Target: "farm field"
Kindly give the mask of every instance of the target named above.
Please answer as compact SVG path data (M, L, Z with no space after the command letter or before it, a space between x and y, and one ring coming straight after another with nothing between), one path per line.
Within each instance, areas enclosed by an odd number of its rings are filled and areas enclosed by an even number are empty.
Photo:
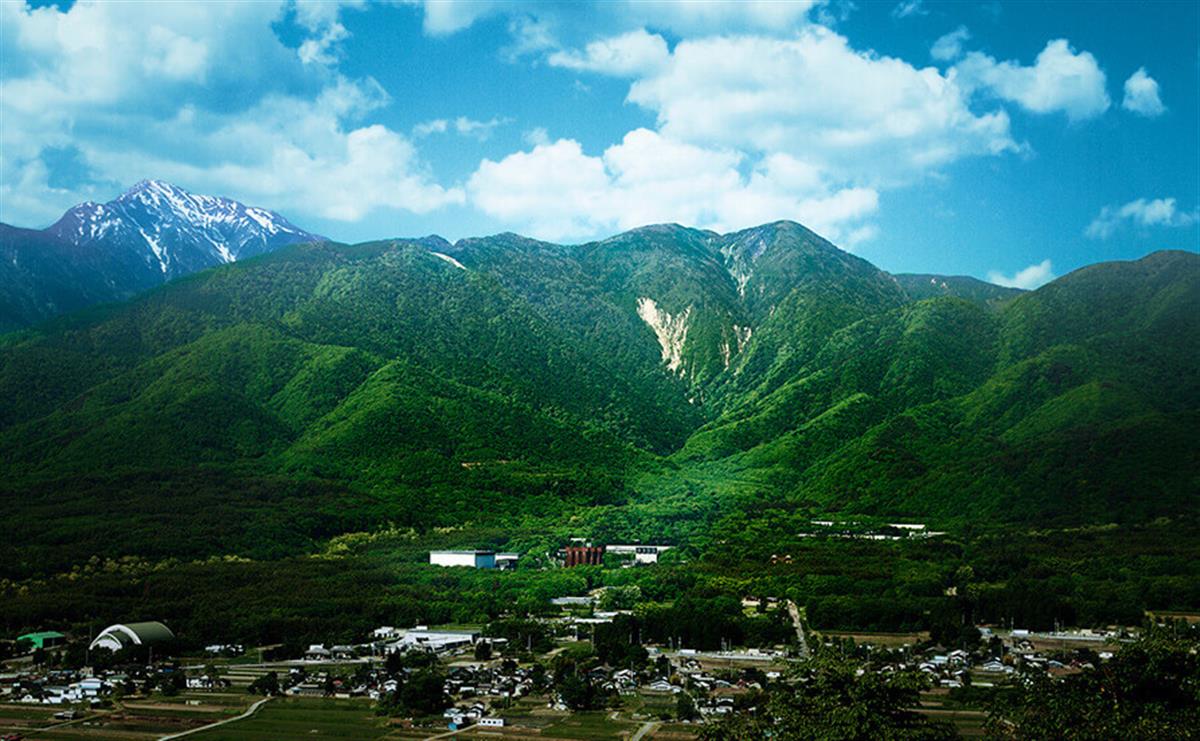
M262 706L254 716L196 734L190 738L214 741L225 739L230 741L255 740L269 741L292 738L335 738L355 741L382 738L388 735L389 727L386 720L375 715L369 702L318 698L276 698Z
M66 722L53 718L54 712L65 709L60 706L42 706L0 705L0 731L30 734L36 730L36 739L152 739L201 727L241 713L253 698L236 694L185 693L173 698L163 700L135 698L112 709L88 713L74 721Z
M842 639L849 638L860 644L871 644L888 647L898 647L918 644L930 640L930 635L928 631L912 632L880 632L858 631L835 631L821 630L818 635L825 638L835 638Z
M455 737L469 739L539 739L543 741L598 741L602 739L619 739L631 737L642 724L617 717L612 711L593 711L568 714L564 712L530 716L514 719L509 727L502 729L486 728L471 728Z

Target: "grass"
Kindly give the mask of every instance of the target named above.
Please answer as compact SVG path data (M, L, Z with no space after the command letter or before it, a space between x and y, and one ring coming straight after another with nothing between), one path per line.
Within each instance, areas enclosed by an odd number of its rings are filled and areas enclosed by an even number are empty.
M557 738L587 741L594 739L613 739L634 732L640 724L622 720L613 720L607 711L577 712L564 717L545 728L540 735L541 738Z
M695 739L701 726L697 724L672 723L663 723L649 733L644 738L650 741L683 741L687 739Z
M22 731L54 724L53 713L63 708L31 705L2 704L0 708L0 732Z
M241 712L250 699L225 695L208 696L200 693L187 693L173 698L137 698L111 712L103 711L79 721L36 733L36 739L154 739L166 734L180 732L214 723ZM16 728L6 720L15 717L26 717L37 721L25 728L53 726L62 722L51 717L54 711L64 709L58 706L48 708L0 706L0 728Z
M928 631L895 633L889 632L850 632L821 630L817 637L826 638L850 638L859 644L870 644L893 647L912 645L926 641L930 638Z
M382 738L390 732L386 720L374 715L368 701L340 700L317 698L277 698L263 705L254 716L194 735L195 739L242 741L252 740L271 741L290 738L335 738L355 741Z

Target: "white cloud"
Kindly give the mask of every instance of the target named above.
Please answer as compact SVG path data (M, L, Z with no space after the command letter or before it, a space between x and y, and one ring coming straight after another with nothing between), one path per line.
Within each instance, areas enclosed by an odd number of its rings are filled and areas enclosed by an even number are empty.
M1175 198L1166 198L1150 199L1140 198L1120 206L1105 206L1085 230L1085 236L1095 239L1107 239L1125 223L1146 227L1156 226L1165 227L1186 227L1200 221L1200 209L1195 209L1191 212L1178 211Z
M421 212L464 200L463 190L439 186L425 168L411 142L401 134L364 119L389 102L387 94L373 79L348 80L327 67L336 55L336 39L345 37L337 18L343 3L296 3L141 4L80 2L63 11L55 7L30 8L19 3L0 3L0 40L6 49L0 86L0 115L5 121L0 159L0 220L33 226L45 224L78 201L111 197L113 192L145 177L161 177L199 191L227 195L291 212L295 219L311 214L336 219L357 219L377 207ZM69 148L92 179L69 187L54 187L45 151ZM316 45L292 50L280 41L273 26L293 19Z
M476 20L503 9L504 5L494 0L402 0L405 4L422 6L424 15L423 28L426 34L437 36L452 34L471 26Z
M335 51L337 44L347 38L350 34L341 23L333 23L322 32L320 36L304 40L297 51L299 58L306 64L316 64L331 65L337 61L338 57Z
M784 152L807 161L843 180L864 180L877 183L903 181L966 156L1019 150L1009 133L1009 118L1000 110L977 115L968 108L968 96L951 75L943 75L933 67L918 69L901 60L853 50L844 37L822 27L812 25L790 39L749 36L707 38L679 41L666 65L634 81L628 99L656 113L660 132L672 139L708 146L722 146L763 153Z
M508 30L512 40L501 52L503 58L510 62L517 62L524 57L558 49L560 45L554 34L549 21L521 14L509 20Z
M625 0L621 2L601 3L601 7L611 11L630 24L666 29L681 34L759 32L789 34L797 27L806 23L809 12L821 3L814 0Z
M543 143L496 161L484 160L467 184L471 203L487 214L522 227L539 237L550 239L583 238L652 223L671 222L719 230L735 229L781 218L800 220L835 241L852 234L861 239L872 233L861 229L863 220L878 209L878 193L868 188L828 189L811 166L780 153L763 160L745 177L738 170L745 157L735 150L703 147L672 140L648 129L636 129L598 156L586 155L577 141L566 139Z
M929 11L924 5L923 0L903 0L894 7L891 14L894 18L901 19L913 16L921 16L928 15Z
M143 60L143 68L149 75L157 71L166 77L175 80L193 80L202 82L208 65L208 47L206 43L175 32L162 26L153 26L146 37L146 56Z
M931 47L930 54L933 59L940 61L952 61L962 56L962 45L972 37L965 25L960 27L939 37Z
M1014 102L1031 112L1042 114L1063 112L1073 121L1092 118L1105 112L1111 104L1106 89L1106 78L1094 56L1087 51L1076 53L1065 38L1050 41L1038 56L1033 66L1023 66L1017 61L997 62L994 58L979 52L971 52L954 69L958 81L966 87L988 92L1004 100Z
M179 137L189 141L189 148L205 155L190 162L154 148L129 151L105 147L86 148L88 161L120 182L129 183L148 173L199 191L228 195L302 215L313 215L335 220L354 221L381 207L420 213L465 201L462 189L440 187L426 172L410 140L382 125L346 126L346 121L361 117L386 102L381 89L341 79L312 101L292 96L269 96L245 114L230 117L199 114L143 123L144 136L150 140Z
M1139 69L1124 82L1124 97L1121 108L1148 117L1157 117L1167 110L1161 101L1158 82L1148 75L1144 67Z
M311 34L310 38L305 39L297 49L298 58L305 64L331 65L337 62L340 56L340 43L349 37L349 32L340 22L340 13L345 8L354 8L359 9L364 8L367 0L292 0L291 5L297 23Z
M544 127L535 127L523 133L522 138L525 143L531 147L535 147L541 145L549 144L550 140L548 130Z
M494 117L487 121L474 120L464 116L460 116L454 119L435 119L418 124L413 129L413 136L422 137L450 132L482 141L489 139L495 128L511 122L511 119Z
M588 4L588 26L601 33L648 27L683 35L718 33L724 34L749 32L788 35L807 23L810 12L815 8L827 9L827 0L603 0ZM510 56L558 47L549 27L577 25L581 14L580 3L555 4L537 0L398 0L402 3L422 8L424 33L434 36L449 35L465 29L479 20L492 15L508 15L511 19L510 28L516 40ZM851 7L853 3L841 2L839 12Z
M657 34L650 34L642 28L622 35L590 42L582 52L568 51L558 51L547 57L550 65L576 70L589 71L618 76L628 76L653 72L666 63L670 56L666 41Z
M997 271L990 271L987 276L988 282L1002 286L1031 290L1039 287L1051 281L1056 277L1052 270L1051 260L1047 259L1039 263L1031 265L1010 276Z

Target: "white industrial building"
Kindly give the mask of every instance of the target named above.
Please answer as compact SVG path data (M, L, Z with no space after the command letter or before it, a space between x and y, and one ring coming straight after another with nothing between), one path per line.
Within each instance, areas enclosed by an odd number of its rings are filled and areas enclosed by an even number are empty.
M441 551L431 551L429 557L429 564L446 567L459 566L490 569L496 567L496 552L489 550L445 550Z
M644 564L650 564L657 563L659 555L672 547L667 545L609 545L605 547L606 553L611 553L619 555L630 554L634 556L635 563Z
M422 650L434 653L442 653L471 647L480 637L479 632L469 631L431 630L425 626L418 626L410 630L404 631L400 639L391 645L390 649L405 652L412 650Z

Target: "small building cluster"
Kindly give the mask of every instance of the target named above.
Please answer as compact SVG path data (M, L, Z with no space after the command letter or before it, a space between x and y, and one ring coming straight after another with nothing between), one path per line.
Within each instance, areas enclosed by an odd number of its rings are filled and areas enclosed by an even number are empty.
M657 563L660 555L673 547L669 545L647 544L623 544L595 545L578 537L555 554L560 565L567 568L579 566L602 565L606 555L614 555L627 566ZM461 567L487 569L511 569L516 567L520 554L497 552L485 549L462 550L435 550L429 552L429 564L443 567Z
M558 561L566 568L589 565L603 565L605 555L613 555L624 562L624 566L653 564L657 563L660 555L673 547L668 545L644 544L620 544L598 545L579 539L574 539L571 544L558 551Z
M515 568L519 555L514 553L499 553L489 550L442 550L429 552L429 563L436 566L451 567L459 566L464 567L490 569L508 569Z
M34 704L68 705L98 701L126 679L125 674L114 674L102 677L69 670L54 670L42 672L31 671L0 674L0 700Z

